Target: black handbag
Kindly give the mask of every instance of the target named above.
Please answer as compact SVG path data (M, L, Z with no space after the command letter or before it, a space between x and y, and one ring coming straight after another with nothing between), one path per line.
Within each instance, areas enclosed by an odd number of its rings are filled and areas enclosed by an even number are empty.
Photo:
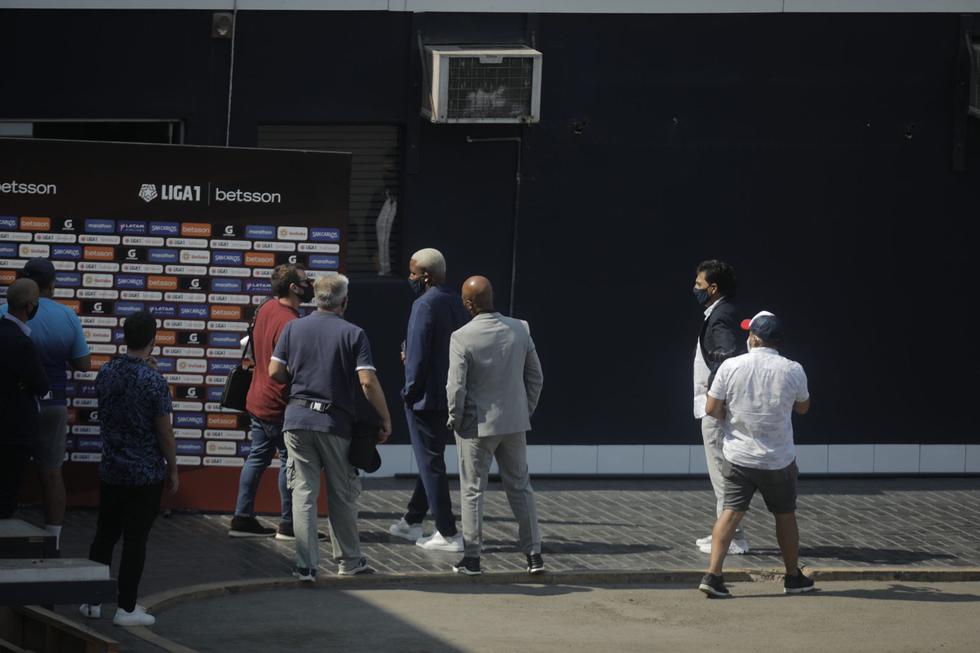
M222 407L244 412L246 408L246 399L253 376L253 370L254 364L246 366L245 362L250 348L254 355L254 349L252 341L252 335L259 311L269 299L267 299L257 308L247 332L247 340L239 363L231 370L226 379L219 403Z

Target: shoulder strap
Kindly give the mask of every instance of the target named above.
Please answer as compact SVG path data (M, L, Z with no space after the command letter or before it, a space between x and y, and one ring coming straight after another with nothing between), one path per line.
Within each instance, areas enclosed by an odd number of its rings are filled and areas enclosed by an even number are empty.
M250 349L251 349L254 360L254 348L252 338L252 336L259 312L268 302L273 300L275 298L268 297L258 306L253 316L250 324L247 330L247 341L242 353L241 361L244 361L247 356Z

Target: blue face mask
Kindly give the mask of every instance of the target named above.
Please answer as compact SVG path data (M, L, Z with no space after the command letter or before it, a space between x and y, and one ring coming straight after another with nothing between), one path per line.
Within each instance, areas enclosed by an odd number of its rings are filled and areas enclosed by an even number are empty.
M706 289L694 288L693 292L696 300L700 305L704 306L708 302L710 298L710 292Z
M424 282L420 277L415 279L409 279L408 282L415 296L420 296L424 293L425 289Z

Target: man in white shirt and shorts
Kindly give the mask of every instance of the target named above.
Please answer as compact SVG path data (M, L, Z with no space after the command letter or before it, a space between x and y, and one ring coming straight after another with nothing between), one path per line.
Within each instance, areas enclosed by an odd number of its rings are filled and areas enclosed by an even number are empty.
M717 371L707 396L706 413L724 422L724 508L713 529L709 569L698 588L710 597L729 597L730 593L723 581L722 567L730 542L756 491L760 491L768 509L774 515L778 543L785 563L784 592L790 594L806 592L813 588L813 580L802 574L798 565L799 537L795 514L797 470L791 413L804 414L809 410L810 402L806 375L801 365L780 355L775 348L784 336L781 319L763 310L750 320L743 321L742 328L749 331L748 353L724 361Z

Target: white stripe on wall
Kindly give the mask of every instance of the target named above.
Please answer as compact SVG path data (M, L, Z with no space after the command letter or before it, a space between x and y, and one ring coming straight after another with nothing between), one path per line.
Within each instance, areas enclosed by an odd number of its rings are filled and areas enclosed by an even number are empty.
M531 474L537 476L560 475L705 476L707 472L703 445L537 445L528 445L528 464ZM797 445L797 461L802 474L897 474L980 473L980 445L908 444L850 445ZM379 448L382 458L382 468L369 476L379 477L418 473L410 445L383 445ZM454 475L458 472L456 445L448 445L446 451L447 470ZM490 473L498 473L495 462Z

